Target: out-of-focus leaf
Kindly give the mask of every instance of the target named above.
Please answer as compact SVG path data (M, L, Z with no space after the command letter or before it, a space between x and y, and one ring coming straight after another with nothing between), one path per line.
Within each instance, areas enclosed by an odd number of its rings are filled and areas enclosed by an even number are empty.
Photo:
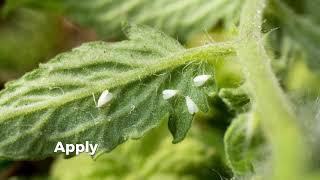
M286 80L285 85L289 92L292 92L300 94L306 94L311 97L316 98L320 95L320 75L318 74L313 73L309 67L305 64L302 58L300 58L290 66Z
M320 23L320 15L319 11L320 5L320 1L314 0L293 0L295 1L289 0L285 0L282 2L284 2L296 13L300 15L302 15L313 20L314 22L319 23Z
M77 0L46 0L42 1L34 0L10 0L4 8L4 12L8 12L17 7L26 6L33 8L44 9L53 9L57 8L59 12L62 12L76 22L89 27L94 27L100 35L105 38L115 38L123 35L121 31L123 23L129 22L139 24L146 24L157 28L183 41L195 33L207 30L214 26L221 20L228 26L235 24L238 20L241 5L244 0L174 0L158 0L154 1L148 0L118 0L114 1L106 0L99 0L81 1L81 3Z
M249 110L250 106L249 105L250 100L248 96L246 91L242 88L240 87L238 88L224 88L219 91L219 95L223 101L225 103L233 110L237 112L244 112L248 110Z
M4 17L17 10L17 9L27 7L25 6L31 7L34 9L40 10L44 12L51 12L62 13L64 8L64 0L44 0L40 2L39 0L38 2L35 0L5 0L4 4L3 5L0 10L0 14L3 18Z
M11 14L4 19L0 19L0 82L14 77L35 67L39 61L45 60L52 52L56 47L59 40L58 38L59 28L57 18L52 17L35 11L24 9L20 9Z
M315 22L319 24L320 24L320 15L319 11L320 7L320 1L314 0L300 0L303 1L305 3L304 10L304 11L307 15L310 18Z
M319 49L320 39L320 24L312 18L309 17L308 14L297 14L284 3L280 1L276 0L272 0L269 10L275 16L279 22L280 27L284 34L288 34L305 52L307 57L307 61L309 65L312 69L316 71L320 71L320 53Z
M102 155L95 162L88 155L84 155L67 160L59 158L55 163L52 170L52 175L53 179L58 180L69 179L67 180L104 179L124 179L133 180L148 179L146 180L167 179L177 180L184 179L215 179L220 180L220 176L213 170L217 167L221 167L226 166L220 161L216 160L223 158L223 149L222 134L210 128L202 130L198 127L194 126L184 141L176 145L171 145L171 139L165 129L167 127L163 126L149 133L139 141L131 141L120 146L111 153Z
M98 155L106 151L110 151L118 145L131 138L139 138L146 132L158 126L162 119L169 116L169 128L174 138L173 143L180 142L186 135L194 116L187 107L185 96L189 96L195 103L201 111L205 112L209 109L207 99L207 91L214 91L214 83L211 78L201 87L196 87L193 82L193 78L198 75L205 74L213 75L213 67L207 64L209 60L226 56L233 55L233 51L229 44L215 44L188 50L184 49L179 43L163 34L152 29L134 26L129 29L129 40L116 43L95 42L86 44L69 52L59 55L46 64L24 76L20 80L9 82L0 94L0 156L12 159L27 159L42 158L54 155L53 151L57 142L68 143L84 143L87 139L99 144ZM112 100L100 108L95 104L95 100L104 90L109 90L113 95ZM176 96L168 100L163 100L162 93L163 89L175 89L179 91Z
M259 122L257 117L252 113L247 114L243 114L234 119L232 123L228 129L225 135L224 140L226 155L228 163L232 170L235 176L242 176L250 174L256 172L257 168L260 168L262 159L266 158L266 154L267 150L263 144L265 139L262 137L262 133L259 127Z

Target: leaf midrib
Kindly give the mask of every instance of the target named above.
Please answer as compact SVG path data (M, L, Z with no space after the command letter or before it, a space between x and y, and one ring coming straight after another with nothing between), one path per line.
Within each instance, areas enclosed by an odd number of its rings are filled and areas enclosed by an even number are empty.
M211 44L203 46L182 51L160 59L164 59L157 63L143 68L130 71L113 79L111 83L109 79L105 84L100 81L98 86L91 86L86 90L81 89L61 96L53 100L47 101L30 106L26 106L21 108L6 108L0 112L1 116L0 118L0 122L11 119L18 116L23 115L45 109L49 107L51 108L55 108L67 103L86 97L90 96L94 93L102 92L103 90L107 89L111 90L117 87L125 85L135 81L140 80L146 77L165 70L170 69L174 69L185 64L189 62L204 61L209 61L217 57L226 56L234 54L233 43L231 42L226 42L224 43L219 43Z

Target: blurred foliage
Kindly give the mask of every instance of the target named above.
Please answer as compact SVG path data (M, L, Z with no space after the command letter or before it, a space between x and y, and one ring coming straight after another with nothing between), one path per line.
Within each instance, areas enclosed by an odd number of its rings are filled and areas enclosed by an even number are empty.
M60 40L59 37L60 30L59 24L59 20L55 17L31 10L27 9L19 9L5 18L6 19L0 19L0 41L1 39L0 48L0 81L4 81L16 77L22 73L35 67L40 62L55 54L54 48L56 49Z
M102 155L94 162L89 156L84 154L78 157L70 159L65 159L59 158L53 166L52 173L52 179L57 180L63 179L74 180L82 180L90 179L94 180L103 179L124 179L131 180L150 179L154 180L159 179L178 180L183 179L187 180L196 179L215 179L219 180L223 177L225 178L230 177L225 167L222 137L222 133L218 130L210 128L203 129L196 125L194 125L187 138L179 144L173 145L165 124L162 127L155 129L138 141L131 141L120 146L111 153Z
M319 71L320 67L320 51L318 50L320 42L320 27L318 13L314 13L319 10L320 6L320 2L312 0L298 1L289 1L288 3L289 5L277 0L270 0L269 9L268 7L267 12L271 14L271 22L275 28L280 28L276 31L279 31L278 41L277 44L281 44L282 38L289 36L292 40L291 42L296 44L302 51L305 55L306 62L308 63L309 67L315 71Z
M79 4L77 0L45 0L41 1L35 0L9 0L3 9L3 14L8 14L15 9L22 6L29 7L45 11L49 11L62 14L70 18L75 22L87 27L93 28L101 35L103 39L113 39L123 36L121 30L124 24L128 22L138 24L146 24L160 29L173 37L177 37L180 41L184 42L192 35L203 31L204 30L209 30L220 22L226 27L231 26L237 22L243 0L239 0L235 1L231 0L174 0L159 0L155 1L145 0L119 0L115 1L105 0L97 0L83 1Z
M320 74L316 74L312 72L301 59L293 63L287 76L286 82L286 86L289 91L301 94L306 94L311 98L317 98L320 94Z
M225 134L224 139L225 149L228 163L234 173L235 177L247 176L247 175L256 173L261 175L261 170L263 162L267 160L270 155L270 151L268 146L266 146L259 120L255 113L251 112L250 114L244 114L240 115L234 119Z

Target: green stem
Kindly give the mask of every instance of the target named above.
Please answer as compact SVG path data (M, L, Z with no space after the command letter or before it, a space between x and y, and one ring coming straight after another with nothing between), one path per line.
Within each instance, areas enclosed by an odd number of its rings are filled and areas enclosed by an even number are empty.
M280 87L274 74L271 69L270 60L266 53L263 45L263 41L261 33L261 29L262 17L265 4L265 0L247 0L242 11L240 29L240 41L237 47L237 51L240 63L242 64L253 103L254 110L258 112L260 118L261 118L263 127L268 139L272 146L273 154L272 160L273 170L273 175L272 179L283 180L289 179L292 180L301 178L301 170L304 164L303 149L303 141L297 123L295 116L285 95Z

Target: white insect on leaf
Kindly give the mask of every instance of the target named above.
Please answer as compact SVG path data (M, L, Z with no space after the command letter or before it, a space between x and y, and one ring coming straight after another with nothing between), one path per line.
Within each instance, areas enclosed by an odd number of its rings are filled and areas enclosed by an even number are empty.
M193 79L194 85L198 87L204 85L208 79L209 79L213 76L209 75L201 75L197 76Z
M108 90L104 90L106 91L103 91L98 100L97 107L99 108L103 106L112 100L113 97L112 92L111 94Z
M166 89L167 90L163 90L162 95L163 95L163 99L167 100L175 96L176 94L177 96L178 90Z
M188 96L185 97L187 107L190 114L194 114L198 112L199 110L198 106L196 105L192 99Z

